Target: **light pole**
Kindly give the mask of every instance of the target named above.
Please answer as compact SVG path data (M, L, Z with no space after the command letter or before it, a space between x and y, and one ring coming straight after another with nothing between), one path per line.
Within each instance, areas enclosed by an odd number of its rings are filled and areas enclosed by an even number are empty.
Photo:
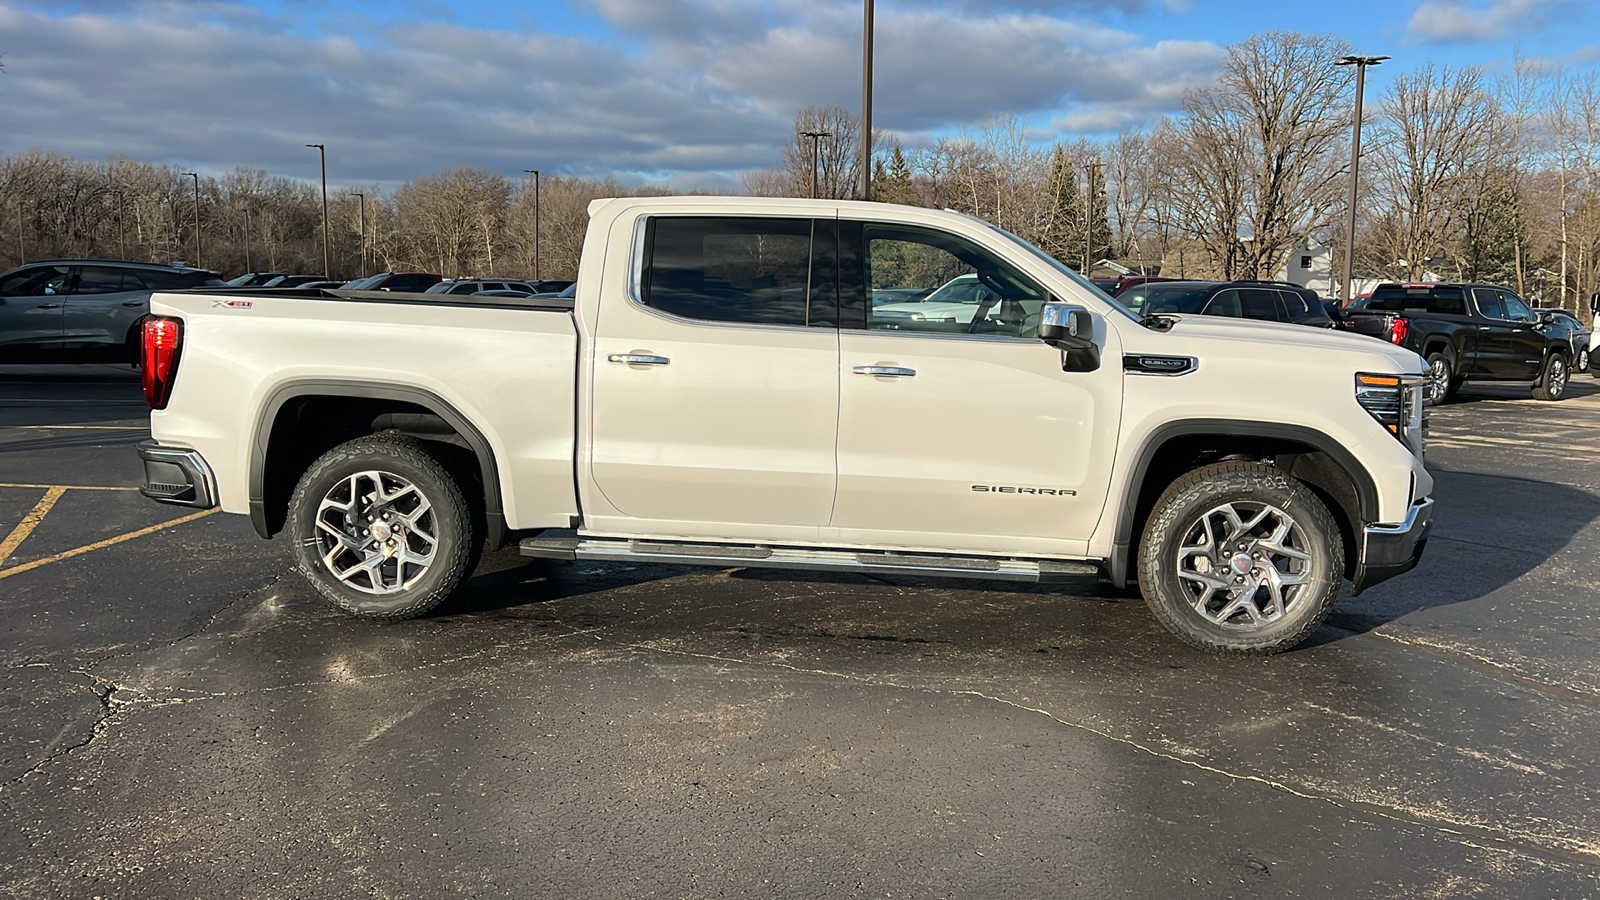
M540 280L540 248L539 243L540 239L539 188L539 170L534 169L522 170L533 176L534 190L534 281Z
M1100 162L1094 161L1080 167L1086 172L1084 215L1084 231L1083 268L1080 273L1085 277L1089 277L1091 266L1090 256L1092 251L1091 245L1093 240L1093 214L1096 197L1095 184Z
M200 196L197 172L185 172L181 174L193 177L194 189L194 217L195 239L195 268L202 268L202 242L200 220Z
M818 199L818 177L819 143L820 138L832 137L832 133L823 131L806 131L800 133L804 136L812 139L812 161L811 198Z
M359 215L360 229L359 233L360 239L360 267L361 277L365 278L367 274L366 256L365 219L365 194L361 192L353 192L358 199L360 216Z
M864 0L863 53L863 95L861 120L860 177L860 195L862 200L871 200L872 112L873 34L874 0Z
M308 147L318 149L321 163L321 182L322 198L324 278L327 279L331 278L331 272L329 250L329 225L326 178L325 145L320 143L304 145Z
M244 209L245 224L243 238L243 245L245 260L245 268L247 272L254 271L253 267L249 244L252 228L251 217L251 198L248 193L245 198Z
M1359 177L1359 164L1365 68L1370 65L1379 65L1390 56L1361 56L1347 55L1336 61L1335 66L1355 65L1357 71L1350 178L1348 199L1347 242L1345 253L1343 282L1341 286L1341 305L1349 302L1354 293L1352 288L1356 209Z

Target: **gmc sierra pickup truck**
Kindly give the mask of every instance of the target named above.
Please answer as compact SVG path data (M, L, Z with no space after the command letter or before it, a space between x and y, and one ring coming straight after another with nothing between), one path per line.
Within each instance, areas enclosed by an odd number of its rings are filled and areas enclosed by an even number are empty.
M574 300L327 291L158 294L143 332L143 375L154 439L141 445L146 495L163 502L247 514L263 538L286 531L300 571L332 604L357 615L387 620L424 614L469 576L480 551L514 542L530 557L1051 581L1105 578L1120 588L1136 583L1155 616L1179 638L1204 650L1264 654L1295 646L1319 627L1347 578L1356 592L1415 566L1429 530L1432 481L1423 464L1422 359L1383 341L1334 331L1203 316L1136 316L1042 251L978 219L949 212L865 202L686 197L609 199L592 204ZM909 316L910 300L881 315L870 300L876 291L908 297L970 275L984 291L964 315Z
M1419 353L1430 366L1430 379L1423 401L1431 407L1450 399L1465 381L1517 381L1530 383L1535 399L1555 401L1564 398L1575 351L1563 330L1553 327L1552 315L1535 313L1509 289L1492 285L1443 283L1380 284L1368 297L1353 301L1345 316L1346 327L1355 332L1380 337Z

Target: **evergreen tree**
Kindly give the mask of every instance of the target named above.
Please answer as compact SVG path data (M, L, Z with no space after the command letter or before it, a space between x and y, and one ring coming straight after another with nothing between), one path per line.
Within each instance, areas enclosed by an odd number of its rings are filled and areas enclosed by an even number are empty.
M1082 265L1083 247L1083 219L1075 167L1065 148L1058 144L1053 150L1050 163L1048 181L1048 200L1039 229L1040 247L1056 259L1076 269Z

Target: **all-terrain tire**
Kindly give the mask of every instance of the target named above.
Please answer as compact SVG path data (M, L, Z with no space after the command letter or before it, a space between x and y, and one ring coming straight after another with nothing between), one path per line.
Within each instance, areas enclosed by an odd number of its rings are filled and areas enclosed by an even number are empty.
M1139 553L1139 586L1156 618L1182 641L1207 652L1258 655L1274 654L1300 644L1324 622L1338 595L1343 572L1344 550L1340 529L1323 501L1305 485L1265 464L1245 461L1226 461L1197 468L1174 481L1159 498L1145 526Z
M1546 401L1558 401L1565 398L1567 385L1570 376L1565 354L1560 352L1552 352L1546 360L1533 391L1533 398Z
M369 619L398 620L422 615L449 597L469 574L483 538L457 480L417 441L397 435L377 434L342 443L319 458L304 472L291 497L287 524L299 570L325 599L344 611Z

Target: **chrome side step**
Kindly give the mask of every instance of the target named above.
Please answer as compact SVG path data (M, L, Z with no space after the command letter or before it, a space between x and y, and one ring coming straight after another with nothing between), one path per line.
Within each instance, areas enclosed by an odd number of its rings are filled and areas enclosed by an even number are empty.
M725 567L764 567L855 572L866 574L902 574L1050 583L1077 583L1098 581L1100 566L1091 561L1032 559L862 551L738 544L724 544L592 538L569 535L563 536L540 536L521 540L519 547L521 555L528 557L570 560L620 561Z

